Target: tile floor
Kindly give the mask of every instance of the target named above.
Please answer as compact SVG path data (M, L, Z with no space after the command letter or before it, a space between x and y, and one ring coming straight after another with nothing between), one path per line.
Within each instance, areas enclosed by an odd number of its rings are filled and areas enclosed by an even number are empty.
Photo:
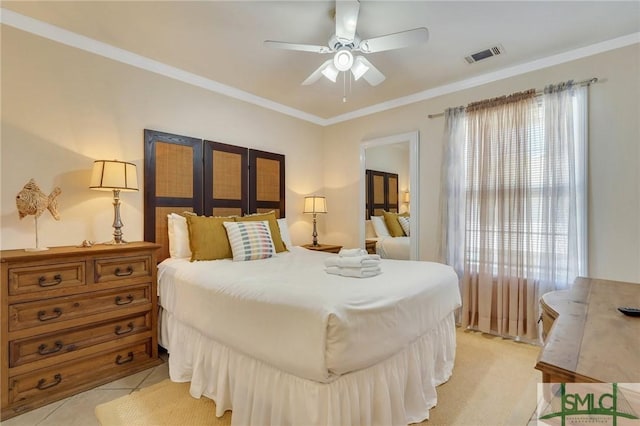
M163 364L148 369L135 374L50 404L2 422L2 426L96 426L100 425L94 413L95 407L98 405L139 390L143 388L160 382L168 378L167 352L161 352L160 357L164 360Z

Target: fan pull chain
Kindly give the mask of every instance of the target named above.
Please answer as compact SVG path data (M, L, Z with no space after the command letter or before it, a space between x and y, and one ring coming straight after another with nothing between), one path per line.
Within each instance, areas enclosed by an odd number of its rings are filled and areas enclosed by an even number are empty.
M347 100L346 95L346 72L343 72L343 100L342 98L343 103L346 103Z

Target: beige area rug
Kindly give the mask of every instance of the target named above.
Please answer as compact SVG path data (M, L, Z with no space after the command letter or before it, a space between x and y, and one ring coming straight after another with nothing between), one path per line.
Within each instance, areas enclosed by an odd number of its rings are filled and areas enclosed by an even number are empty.
M437 388L438 403L430 412L430 419L419 424L422 426L445 425L476 426L526 426L536 408L537 398L537 384L541 379L541 373L534 369L540 348L526 343L520 343L494 336L457 329L457 352L453 374L449 381Z
M161 382L106 403L96 406L95 414L102 426L229 426L231 422L231 412L226 412L224 416L220 418L215 417L215 404L211 399L204 397L197 399L190 396L189 391L190 383L175 383L168 379Z
M526 426L536 407L536 385L541 375L534 367L539 349L536 347L474 332L463 331L458 328L456 361L452 378L446 383L437 388L438 405L430 411L430 419L419 424L424 426L443 425L496 426L503 425ZM215 403L208 398L194 399L189 394L189 383L176 383L166 380L155 385L96 407L96 415L102 426L194 426L198 425L219 426L230 425L231 413L227 412L222 418L215 417Z

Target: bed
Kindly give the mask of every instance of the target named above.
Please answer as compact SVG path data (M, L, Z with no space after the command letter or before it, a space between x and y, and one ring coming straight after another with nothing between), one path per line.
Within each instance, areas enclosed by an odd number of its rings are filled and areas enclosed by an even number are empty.
M388 259L407 260L411 259L410 254L410 236L405 235L401 236L392 236L389 231L382 216L371 216L370 220L365 221L365 239L376 242L375 249L376 253L383 258Z
M193 397L206 396L216 401L216 415L221 416L225 410L233 410L232 424L386 424L405 424L424 420L437 401L435 387L450 378L455 356L455 327L453 312L460 304L456 274L447 266L435 263L382 260L382 275L365 279L349 278L326 274L323 266L325 257L336 255L306 250L300 247L290 247L288 251L268 259L246 262L235 262L229 259L211 261L191 262L187 259L166 259L159 265L158 280L161 305L160 342L169 352L170 379L179 382L191 381L190 392Z
M292 245L287 235L286 219L279 219L277 232L288 249L266 259L247 261L224 259L191 262L171 245L177 234L167 228L167 218L183 209L186 197L177 197L173 200L158 196L158 190L146 188L151 179L145 179L145 189L158 197L147 197L145 205L145 230L150 229L149 238L162 244L163 261L158 265L159 323L160 342L169 352L169 373L172 381L190 383L190 394L196 398L207 396L216 402L216 417L232 409L232 425L270 425L407 424L425 420L437 402L436 386L448 380L452 372L456 349L454 312L460 305L457 276L450 267L436 263L381 260L382 275L363 279L331 275L324 272L324 258L337 255L307 250ZM158 167L169 162L145 168L153 171L156 180L176 180ZM260 162L266 171L282 170ZM262 194L249 188L244 194ZM270 180L281 186L283 178ZM187 147L196 152L195 142ZM169 143L178 138L172 134Z

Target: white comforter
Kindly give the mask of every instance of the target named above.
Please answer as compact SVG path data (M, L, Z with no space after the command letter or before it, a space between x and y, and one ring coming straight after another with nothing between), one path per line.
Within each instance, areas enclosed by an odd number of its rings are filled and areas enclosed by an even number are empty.
M450 267L438 263L383 260L381 266L383 274L364 279L342 277L325 273L323 263L325 257L334 255L293 247L291 252L280 253L275 258L245 262L234 262L230 260L192 262L182 259L167 259L158 266L159 293L162 306L179 320L216 341L297 376L321 382L329 382L342 374L376 364L394 354L434 327L460 304L457 276Z
M376 248L376 252L383 258L389 259L408 260L410 259L410 237L403 236L405 237L381 237L377 238Z

